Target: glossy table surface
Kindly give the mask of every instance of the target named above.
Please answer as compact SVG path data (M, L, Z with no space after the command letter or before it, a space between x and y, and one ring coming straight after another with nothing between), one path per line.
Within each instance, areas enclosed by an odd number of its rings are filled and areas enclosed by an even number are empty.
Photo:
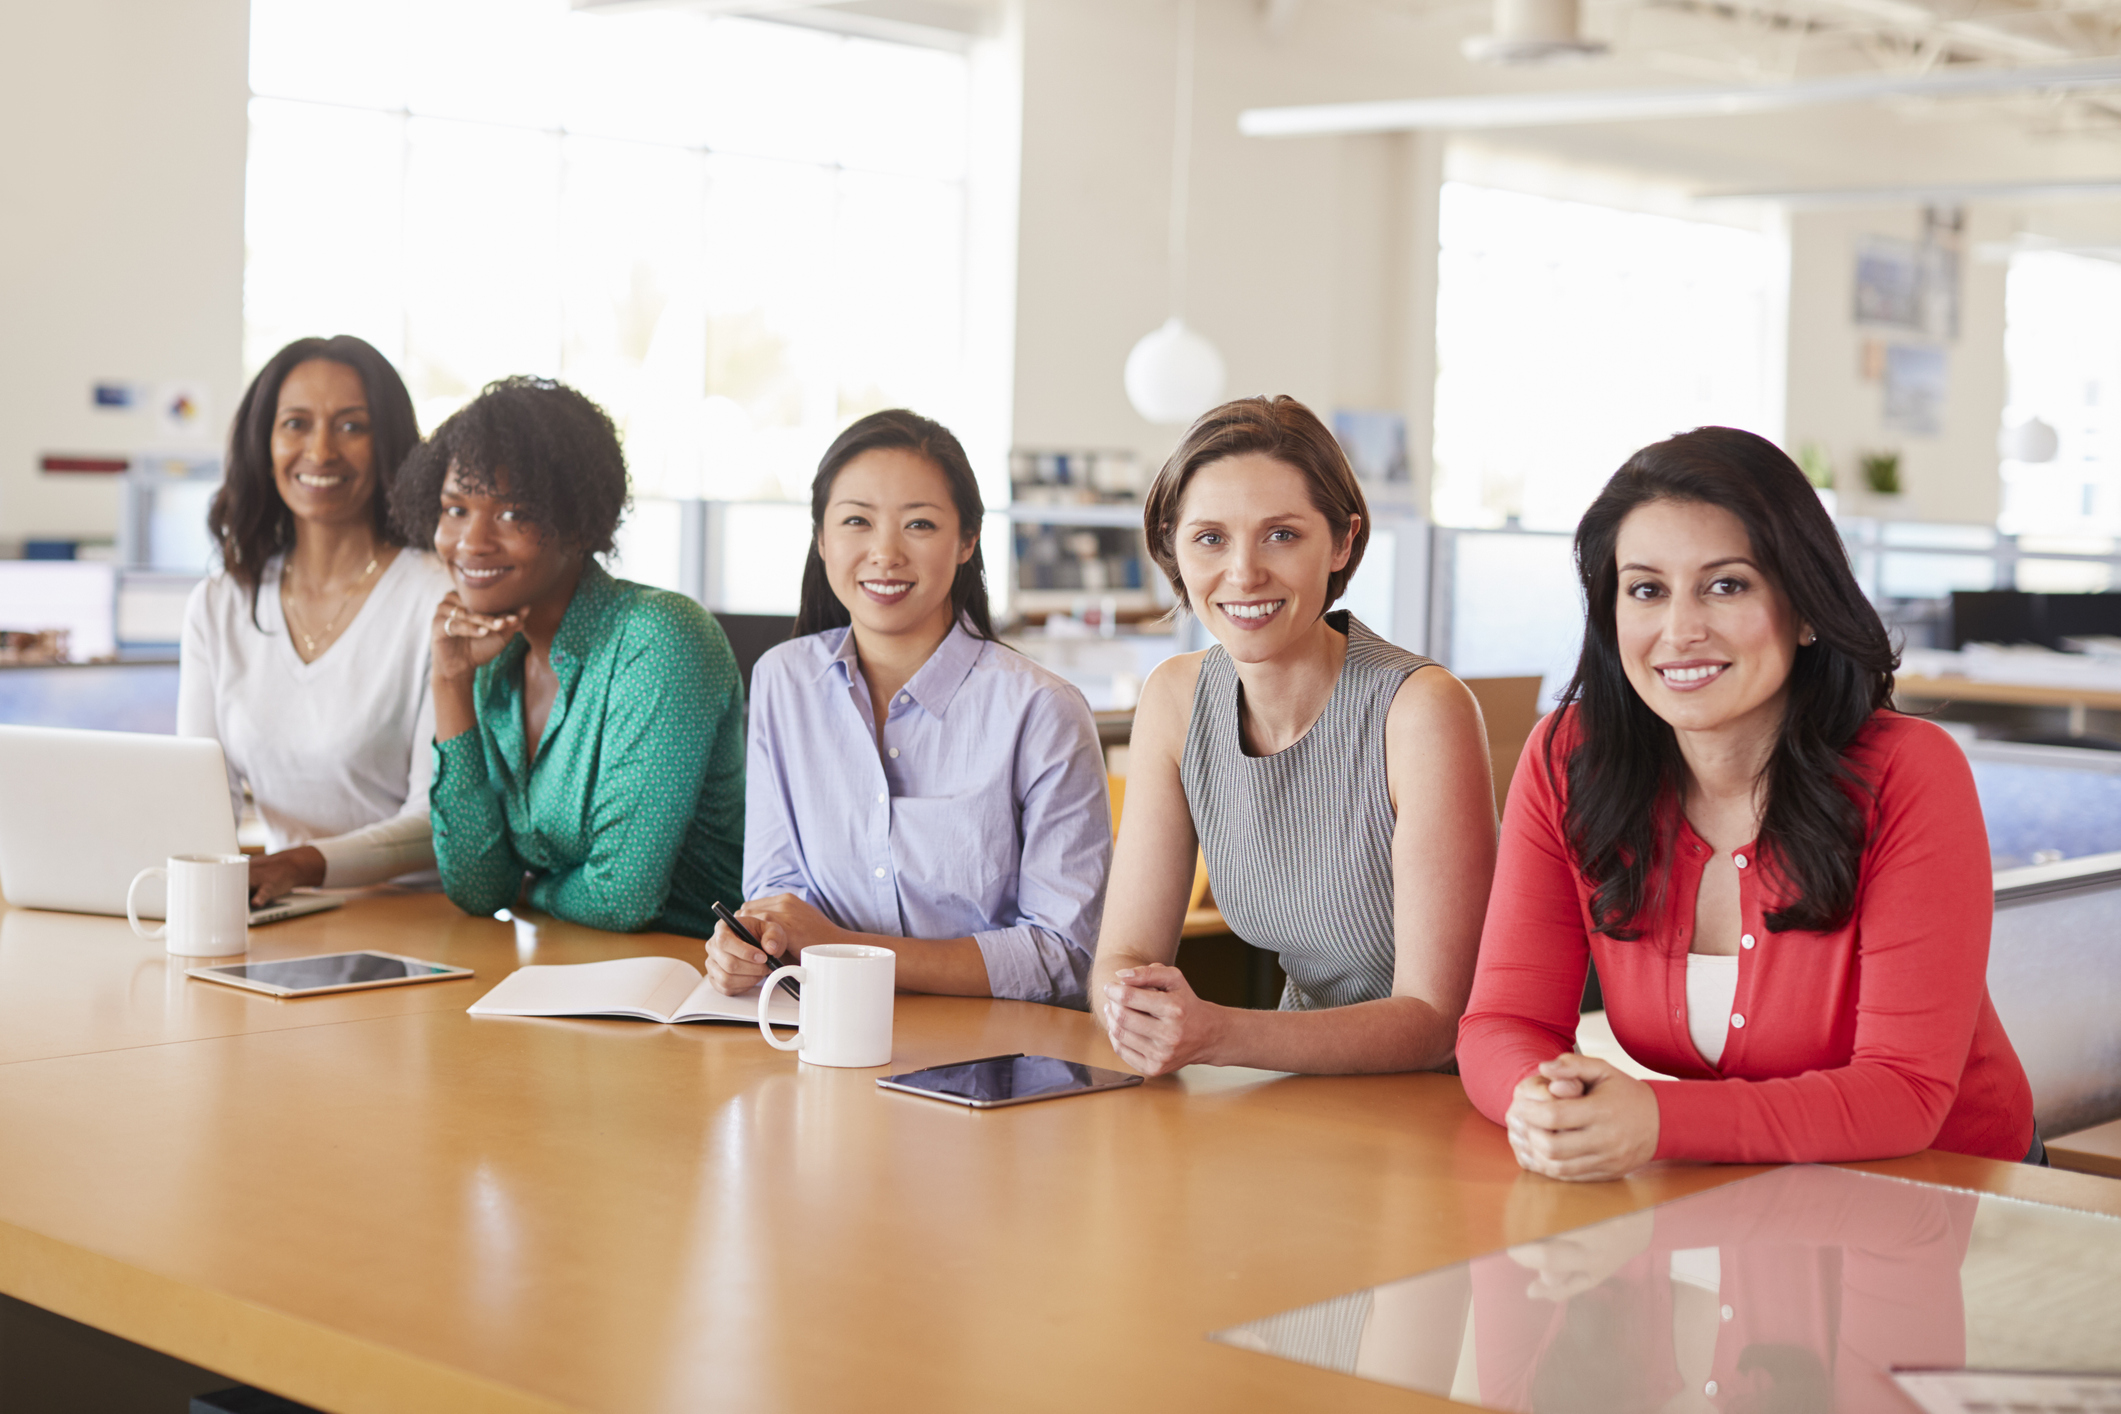
M372 946L474 967L470 980L286 1002L186 979L121 921L6 912L0 926L0 1292L327 1410L995 1409L1410 1408L1439 1400L1211 1342L1210 1332L1730 1182L1755 1168L1657 1167L1623 1183L1573 1187L1526 1175L1448 1076L1312 1078L1198 1068L1132 1090L980 1113L875 1089L877 1073L803 1067L746 1027L470 1018L462 1009L516 966L661 952L696 961L696 941L463 917L438 896L382 895L254 933L254 957ZM1115 1065L1089 1016L1024 1003L901 997L893 1070L1016 1050ZM1867 1168L2121 1214L2121 1184L1927 1153Z

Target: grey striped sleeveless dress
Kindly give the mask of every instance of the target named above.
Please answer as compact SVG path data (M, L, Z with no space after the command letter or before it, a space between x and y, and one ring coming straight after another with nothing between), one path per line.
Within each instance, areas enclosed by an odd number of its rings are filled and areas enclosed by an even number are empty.
M1385 730L1391 702L1407 676L1433 662L1384 641L1345 611L1334 610L1327 622L1349 636L1345 663L1325 710L1301 740L1273 756L1254 757L1243 751L1239 727L1239 680L1226 650L1213 647L1203 660L1181 763L1182 782L1206 862L1215 902L1234 933L1252 945L1278 952L1287 980L1280 1008L1295 1011L1342 1006L1390 995L1394 969L1392 840L1395 816L1387 784Z

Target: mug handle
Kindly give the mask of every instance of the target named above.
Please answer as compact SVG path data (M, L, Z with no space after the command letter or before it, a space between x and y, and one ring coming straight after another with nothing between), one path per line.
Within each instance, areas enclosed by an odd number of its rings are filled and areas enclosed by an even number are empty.
M147 939L161 939L168 933L168 923L166 919L163 924L152 931L143 929L136 908L136 895L138 884L151 876L159 876L167 881L170 873L166 868L157 866L144 869L135 876L128 888L126 903L127 915L132 929L139 937Z
M778 984L784 980L791 980L800 985L808 985L807 970L799 965L782 966L770 974L761 990L758 1007L758 1020L760 1029L767 1042L777 1049L789 1051L799 1050L802 1043L801 1031L784 1043L776 1037L768 1021L768 1009Z

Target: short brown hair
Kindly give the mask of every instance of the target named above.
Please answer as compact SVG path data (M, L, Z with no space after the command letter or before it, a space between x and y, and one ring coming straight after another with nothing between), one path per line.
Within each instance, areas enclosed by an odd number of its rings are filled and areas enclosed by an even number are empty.
M1289 396L1240 398L1210 410L1195 421L1156 477L1144 504L1144 530L1149 553L1168 579L1181 606L1190 607L1175 555L1176 518L1186 487L1199 469L1232 456L1258 452L1288 465L1304 478L1313 508L1327 519L1337 545L1354 524L1356 529L1346 565L1328 575L1326 606L1338 600L1360 564L1372 528L1365 497L1336 438L1309 408Z

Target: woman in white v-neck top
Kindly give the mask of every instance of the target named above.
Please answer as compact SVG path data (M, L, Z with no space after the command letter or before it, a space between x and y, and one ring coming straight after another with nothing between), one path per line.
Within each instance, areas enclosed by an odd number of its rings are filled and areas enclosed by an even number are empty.
M227 762L232 807L239 815L246 786L267 832L269 853L252 859L252 895L261 904L297 886L349 887L429 874L435 866L427 802L433 732L427 639L434 607L451 585L434 556L404 545L387 518L387 484L419 439L410 399L390 363L357 337L297 340L270 360L247 392L232 426L226 478L209 515L223 567L195 589L187 605L181 654L178 733L218 739Z

